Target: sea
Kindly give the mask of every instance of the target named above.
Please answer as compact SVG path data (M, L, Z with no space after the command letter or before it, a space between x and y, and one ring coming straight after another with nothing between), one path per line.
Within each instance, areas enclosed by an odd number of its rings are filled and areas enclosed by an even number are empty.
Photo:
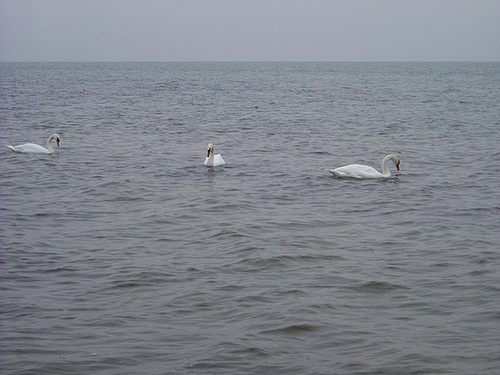
M500 63L402 62L194 62L16 63L0 63L0 374L500 374ZM390 162L391 178L376 180L340 179L327 170L356 162L379 168L387 153L401 156L401 171ZM54 154L18 154L4 146L33 142L44 146L52 133L60 134L61 142ZM227 163L211 169L203 165L210 142Z

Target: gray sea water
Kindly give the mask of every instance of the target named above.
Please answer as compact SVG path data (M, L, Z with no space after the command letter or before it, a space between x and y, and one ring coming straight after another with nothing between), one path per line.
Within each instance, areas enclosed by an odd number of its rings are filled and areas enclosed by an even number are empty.
M1 374L499 374L500 363L500 63L4 63L0 65L0 169L1 203L0 301ZM364 163L379 168L383 157L391 152L400 155L402 169L387 180L350 180L334 178L326 170L351 163ZM4 146L31 142L42 144L55 131L63 138L54 155L15 154ZM215 168L203 167L207 144L212 143L228 164Z

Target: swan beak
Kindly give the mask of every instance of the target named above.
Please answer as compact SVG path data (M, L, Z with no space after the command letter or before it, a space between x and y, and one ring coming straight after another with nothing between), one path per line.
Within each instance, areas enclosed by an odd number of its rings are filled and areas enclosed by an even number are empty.
M399 161L396 165L397 170L400 171L400 163Z
M56 141L57 145L57 147L59 147L60 141L58 138Z
M210 157L210 150L211 152L210 148L207 152L207 157Z

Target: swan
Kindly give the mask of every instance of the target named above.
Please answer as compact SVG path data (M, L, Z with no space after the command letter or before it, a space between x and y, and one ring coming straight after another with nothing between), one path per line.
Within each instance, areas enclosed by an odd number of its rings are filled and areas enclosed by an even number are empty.
M60 144L60 136L57 134L52 134L47 141L47 149L39 145L31 143L21 144L23 145L12 146L6 145L9 149L15 152L22 153L39 153L50 154L54 153L54 149L52 145L52 142L55 138L58 148Z
M369 166L357 164L353 164L337 168L329 171L329 172L338 177L348 178L369 179L383 178L387 178L391 176L391 172L389 170L387 165L390 159L394 162L398 171L400 170L400 165L401 161L399 157L391 154L383 158L382 165L382 174L375 169Z
M215 154L213 145L210 142L207 147L207 156L203 164L208 167L214 167L226 164L224 160L221 155L222 154Z

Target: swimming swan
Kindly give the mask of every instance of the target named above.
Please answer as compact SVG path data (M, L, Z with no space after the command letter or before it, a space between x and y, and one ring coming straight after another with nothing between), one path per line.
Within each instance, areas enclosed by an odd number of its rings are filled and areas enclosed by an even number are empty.
M54 149L52 145L52 142L55 138L58 148L60 143L60 136L57 134L52 134L47 141L47 149L39 145L31 143L21 144L23 145L11 146L7 145L8 148L15 152L22 153L39 153L50 154L54 153Z
M222 154L215 154L213 145L210 142L207 147L207 156L203 164L208 167L214 167L226 164L224 160L221 155Z
M357 164L353 164L337 168L333 170L329 170L329 172L338 177L347 178L367 179L386 178L390 177L391 173L388 168L387 164L389 160L392 160L395 164L398 171L400 170L400 164L401 162L399 157L395 155L387 155L382 162L382 173L369 166Z

